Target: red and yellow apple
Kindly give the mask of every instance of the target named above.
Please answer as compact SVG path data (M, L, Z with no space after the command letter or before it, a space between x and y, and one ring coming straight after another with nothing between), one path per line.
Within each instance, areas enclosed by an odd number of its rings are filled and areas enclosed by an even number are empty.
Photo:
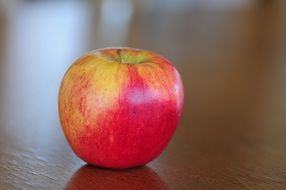
M72 149L80 158L88 163L98 166L117 169L134 167L145 164L152 160L161 153L167 145L175 131L179 121L183 104L183 85L179 73L169 60L153 52L139 49L121 48L106 48L92 51L81 57L69 68L64 77L61 84L58 101L61 124L65 135Z

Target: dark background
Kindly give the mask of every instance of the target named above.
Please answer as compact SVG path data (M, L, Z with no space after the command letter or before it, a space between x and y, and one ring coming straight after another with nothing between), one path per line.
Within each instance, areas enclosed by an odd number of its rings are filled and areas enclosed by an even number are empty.
M19 1L0 0L0 189L170 189L286 189L286 183L286 52L286 1L280 0L148 0L56 1ZM75 59L90 50L109 46L128 46L152 50L161 54L172 60L183 78L185 89L185 101L182 119L174 137L162 155L146 166L130 170L116 171L87 166L73 154L64 137L60 127L57 109L57 93L64 72Z

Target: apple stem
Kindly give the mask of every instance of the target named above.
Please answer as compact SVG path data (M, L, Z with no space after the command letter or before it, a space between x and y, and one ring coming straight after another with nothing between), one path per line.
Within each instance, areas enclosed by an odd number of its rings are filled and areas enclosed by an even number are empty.
M121 64L122 63L124 63L122 58L121 53L121 51L123 50L119 49L117 51L118 56L119 56Z

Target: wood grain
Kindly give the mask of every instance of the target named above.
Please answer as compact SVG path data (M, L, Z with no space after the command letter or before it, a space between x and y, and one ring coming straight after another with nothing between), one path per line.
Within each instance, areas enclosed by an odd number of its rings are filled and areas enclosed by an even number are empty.
M286 56L285 52L286 44L286 7L284 1L276 0L260 4L230 5L198 3L173 4L168 1L157 3L113 4L70 1L46 1L42 2L26 1L0 10L0 155L0 189L146 189L219 189L250 189L265 190L286 188L286 118ZM88 50L111 45L137 47L156 51L172 60L182 76L185 88L185 103L182 119L174 137L165 151L156 159L145 166L126 170L108 170L87 165L73 154L64 137L60 127L57 108L57 95L60 82L65 71L76 58ZM120 6L121 12L111 6ZM135 12L130 12L132 5ZM103 10L99 15L98 10Z

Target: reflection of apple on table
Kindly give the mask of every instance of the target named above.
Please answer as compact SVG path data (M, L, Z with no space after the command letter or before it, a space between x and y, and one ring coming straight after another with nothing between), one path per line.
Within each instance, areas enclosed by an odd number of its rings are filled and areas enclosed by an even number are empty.
M128 48L106 48L87 53L73 64L66 73L62 82L59 94L59 109L62 126L66 137L74 152L86 162L99 166L110 168L127 168L142 165L150 161L160 154L169 142L178 124L183 104L183 87L180 75L172 64L165 58L155 53L143 50Z
M157 173L147 166L143 166L141 167L124 170L116 171L118 170L112 170L100 168L89 165L85 165L76 171L67 184L65 188L67 190L89 189L104 190L114 189L119 190L123 190L136 189L138 190L142 189L159 190L164 190L169 189L167 185L162 180Z

